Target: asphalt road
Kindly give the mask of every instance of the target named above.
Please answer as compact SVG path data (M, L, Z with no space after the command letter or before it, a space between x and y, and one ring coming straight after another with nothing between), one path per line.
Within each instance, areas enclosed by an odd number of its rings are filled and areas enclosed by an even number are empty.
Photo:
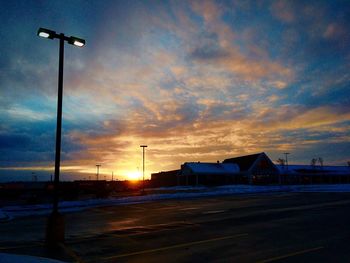
M66 214L66 244L53 256L67 261L84 262L258 262L262 263L273 262L350 262L350 193L275 193L274 194L229 196L213 198L201 198L189 200L169 200L142 204L97 208L82 212ZM48 256L53 254L43 249L43 241L46 217L35 217L18 219L0 224L0 252Z

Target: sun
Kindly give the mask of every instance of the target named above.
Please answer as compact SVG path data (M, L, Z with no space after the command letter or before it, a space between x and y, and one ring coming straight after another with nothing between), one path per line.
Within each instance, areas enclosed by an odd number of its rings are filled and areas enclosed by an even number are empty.
M141 173L138 171L131 171L127 173L127 179L130 180L137 181L135 180L140 180L141 178Z

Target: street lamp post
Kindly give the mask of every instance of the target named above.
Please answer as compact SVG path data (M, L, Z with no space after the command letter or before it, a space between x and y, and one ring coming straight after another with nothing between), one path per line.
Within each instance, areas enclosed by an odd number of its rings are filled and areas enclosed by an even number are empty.
M99 178L99 169L101 165L102 164L96 164L97 170L96 177L98 182Z
M285 154L285 158L287 170L288 170L288 157L287 156L291 153L288 152L283 153Z
M287 173L288 175L288 168L289 170L288 163L288 155L291 153L288 152L283 153L285 154L285 160Z
M145 165L145 147L146 149L147 145L140 145L141 148L143 148L143 174L142 189L142 193L144 193L144 187L145 189L144 181Z
M47 29L43 28L39 28L37 35L44 38L51 39L59 39L59 60L58 83L58 89L57 112L56 141L55 162L54 187L53 206L53 210L48 220L46 236L46 243L51 246L52 245L56 245L60 242L64 242L64 221L63 216L59 214L58 210L59 192L59 184L60 164L61 142L62 113L63 82L63 73L64 51L64 42L66 41L70 44L80 47L85 46L85 40L73 36L67 37L62 33L58 34L54 31Z

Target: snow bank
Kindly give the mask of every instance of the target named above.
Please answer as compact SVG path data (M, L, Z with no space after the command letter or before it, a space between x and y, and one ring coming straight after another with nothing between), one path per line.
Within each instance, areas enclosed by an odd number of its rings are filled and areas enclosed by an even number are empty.
M0 222L3 221L7 221L11 218L1 209L0 210Z
M291 191L296 192L350 192L350 184L337 184L329 185L321 184L319 185L300 185L290 186Z
M169 193L161 193L117 198L99 199L93 199L81 201L66 201L58 203L60 212L67 212L78 211L93 207L103 206L120 205L142 203L167 199L185 199L192 198L216 196L236 194L259 193L266 192L287 191L279 186L261 186L239 185L228 185L230 186L210 187L201 187L200 189L195 187L190 188L188 187L185 188L181 187L179 192L177 188L172 188L173 191ZM51 213L52 209L52 204L40 204L38 205L8 206L3 207L2 209L6 214L12 218L36 215L45 215ZM189 192L189 190L193 190L193 192Z
M133 204L149 202L168 199L184 199L204 197L210 197L227 195L248 194L268 193L277 192L350 192L350 184L341 184L337 185L295 185L289 186L285 185L279 186L265 186L243 185L230 185L215 187L182 187L176 187L147 189L152 191L159 190L167 190L166 193L157 193L138 196L102 199L95 199L80 201L67 201L59 203L59 209L62 213L67 212L78 211L93 207ZM52 209L52 205L48 204L43 204L39 205L11 206L6 206L0 209L0 221L18 217L38 215L45 215L51 213Z

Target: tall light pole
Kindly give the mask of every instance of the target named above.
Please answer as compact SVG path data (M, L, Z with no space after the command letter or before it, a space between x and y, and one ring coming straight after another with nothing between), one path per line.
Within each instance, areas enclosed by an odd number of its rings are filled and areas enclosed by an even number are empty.
M283 153L285 154L286 166L288 171L288 160L287 156L291 153L288 152Z
M54 31L47 29L43 28L39 28L37 35L44 38L51 39L59 39L59 60L58 83L58 89L57 112L56 141L55 162L54 187L53 208L52 213L49 218L47 227L46 238L46 243L51 246L52 245L56 245L59 243L64 241L64 221L63 216L60 215L58 211L59 191L60 158L61 148L61 138L62 116L62 108L63 86L63 73L64 51L64 41L66 41L70 44L80 47L85 46L85 40L73 36L67 37L62 33L58 34Z
M99 169L101 165L102 164L96 164L97 170L96 177L98 182L99 178Z
M142 189L142 193L144 193L144 187L145 189L144 181L145 165L145 147L146 149L147 145L140 145L141 148L143 148L143 176Z

